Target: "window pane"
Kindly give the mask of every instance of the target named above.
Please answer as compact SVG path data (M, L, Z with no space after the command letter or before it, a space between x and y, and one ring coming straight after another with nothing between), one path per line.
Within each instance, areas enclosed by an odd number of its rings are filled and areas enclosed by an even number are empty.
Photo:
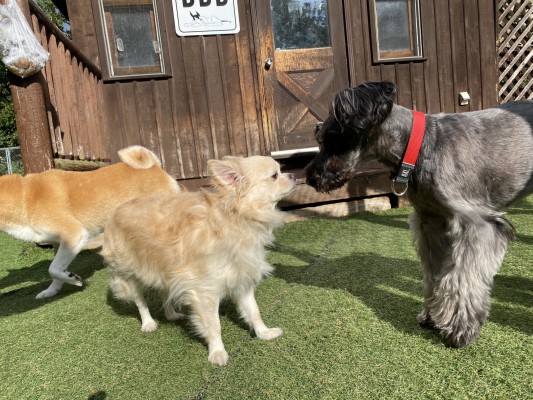
M157 23L154 0L101 0L102 10L104 17L107 50L110 73L113 76L138 75L164 72L160 38Z
M159 57L154 51L151 18L150 13L152 10L150 6L114 6L107 9L111 13L115 37L117 44L117 55L119 67L156 66L159 62Z
M409 7L408 0L376 0L376 8L378 23L378 31L379 47L380 51L386 51L409 50L412 48L410 32L410 28Z
M277 50L300 49L322 47L330 47L329 28L327 10L327 0L271 0L271 5L274 35L275 47Z

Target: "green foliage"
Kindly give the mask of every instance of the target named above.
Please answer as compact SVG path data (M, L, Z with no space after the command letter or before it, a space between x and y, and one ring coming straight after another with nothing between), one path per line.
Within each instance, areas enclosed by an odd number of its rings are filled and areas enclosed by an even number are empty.
M69 25L62 13L58 10L51 0L37 0L38 5L50 18L54 24L66 34L70 37L70 34L68 29Z
M18 145L18 137L16 129L15 118L8 78L7 76L8 72L4 64L0 64L0 147L9 147Z

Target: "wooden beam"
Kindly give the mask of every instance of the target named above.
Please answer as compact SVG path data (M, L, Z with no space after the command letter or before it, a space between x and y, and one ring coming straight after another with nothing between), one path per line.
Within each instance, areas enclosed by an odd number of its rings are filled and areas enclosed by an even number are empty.
M19 140L25 173L39 172L53 168L53 151L48 124L46 107L45 92L46 82L41 71L25 78L21 78L9 72L10 87L13 99L13 103ZM16 0L31 27L32 25L28 0Z
M88 171L97 169L105 166L110 165L110 163L101 161L80 160L60 159L56 158L54 161L55 168L64 170L73 171Z

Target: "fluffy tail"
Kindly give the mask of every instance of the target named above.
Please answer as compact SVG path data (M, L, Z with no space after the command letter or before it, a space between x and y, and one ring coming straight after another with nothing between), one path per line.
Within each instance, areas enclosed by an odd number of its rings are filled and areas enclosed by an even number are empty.
M118 155L121 161L135 169L148 169L154 166L161 166L161 163L159 159L156 154L149 150L144 147L138 145L134 145L125 148L118 151Z

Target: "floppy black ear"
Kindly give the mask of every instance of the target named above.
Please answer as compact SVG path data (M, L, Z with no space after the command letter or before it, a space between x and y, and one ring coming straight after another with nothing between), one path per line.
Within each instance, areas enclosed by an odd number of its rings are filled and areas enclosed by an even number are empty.
M367 130L382 123L388 116L391 112L396 94L396 86L391 82L366 82L356 87L341 91L333 98L332 105L332 110L334 118L343 126L350 127L357 130Z

